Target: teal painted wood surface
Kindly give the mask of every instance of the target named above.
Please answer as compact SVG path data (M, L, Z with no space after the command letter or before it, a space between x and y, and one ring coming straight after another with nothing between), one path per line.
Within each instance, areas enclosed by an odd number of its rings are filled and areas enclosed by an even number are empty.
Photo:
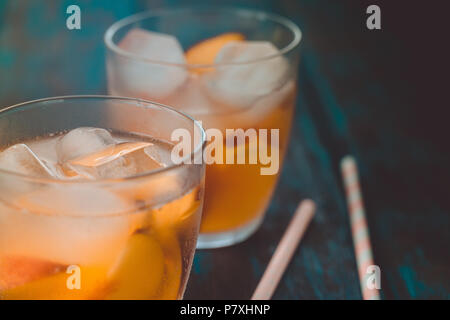
M290 1L218 1L214 3L261 9L288 16L300 25L304 34L298 101L291 143L280 183L261 229L245 243L230 248L197 251L186 295L186 299L245 299L250 297L300 199L311 197L318 203L318 212L275 294L275 299L357 299L361 298L342 183L338 169L340 157L349 152L356 156L359 165L375 259L382 272L382 296L389 299L410 298L450 298L450 252L446 246L450 242L449 151L440 147L446 136L440 129L447 124L437 114L434 104L427 104L428 113L424 113L418 86L413 80L423 74L407 73L413 65L409 45L414 44L403 28L394 22L393 16L402 11L393 5L385 8L386 31L375 33L365 30L365 1L356 4L345 1L318 0ZM107 27L118 19L143 10L170 6L209 3L205 1L132 1L82 0L76 1L10 0L0 2L0 107L28 100L50 96L76 94L101 94L106 92L103 35ZM65 28L65 8L71 4L78 4L82 11L82 30L70 31Z

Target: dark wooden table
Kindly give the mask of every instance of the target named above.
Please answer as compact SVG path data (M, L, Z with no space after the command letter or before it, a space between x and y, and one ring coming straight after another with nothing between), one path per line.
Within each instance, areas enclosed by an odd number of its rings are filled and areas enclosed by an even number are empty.
M185 299L246 299L250 297L299 201L307 197L313 198L319 205L317 214L275 294L275 299L361 299L345 200L338 165L342 156L351 152L358 160L376 264L380 265L382 276L382 296L387 299L424 298L450 299L450 188L448 117L443 113L448 106L448 66L442 62L449 58L448 51L439 44L448 42L448 34L444 35L446 16L442 1L413 3L406 1L372 1L382 8L382 30L370 31L365 27L365 10L371 2L346 0L262 1L231 1L243 7L261 9L288 16L300 25L304 33L298 104L291 144L282 177L262 228L247 242L227 249L197 251ZM0 107L32 99L60 95L105 93L104 48L102 38L107 27L117 19L145 9L182 4L189 5L190 1L88 1L0 0ZM70 31L65 28L66 7L71 4L79 4L82 11L82 31ZM230 0L213 2L230 5ZM195 1L191 3L206 3L210 1Z

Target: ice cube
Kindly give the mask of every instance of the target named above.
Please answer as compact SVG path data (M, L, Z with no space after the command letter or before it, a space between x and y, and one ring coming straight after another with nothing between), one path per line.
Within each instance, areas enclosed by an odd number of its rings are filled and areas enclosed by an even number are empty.
M50 178L54 176L53 172L46 163L39 159L27 145L23 144L18 144L11 147L0 153L0 168L6 170L26 175L37 177L46 178Z
M279 51L274 45L269 42L261 41L235 41L225 45L218 54L215 61L218 65L215 71L205 76L205 80L210 93L212 97L233 107L248 107L262 97L282 87L288 79L289 68L286 59L280 55Z
M131 214L135 209L135 203L124 199L111 191L95 186L85 184L65 185L47 187L25 194L13 201L14 209L1 208L0 213L0 218L2 222L0 236L0 247L5 254L11 254L49 261L66 265L74 264L81 265L106 265L112 262L126 243L127 238L131 233Z
M158 156L152 148L154 144L146 142L125 142L110 146L104 149L94 153L68 161L65 166L69 169L74 171L79 175L92 179L113 178L122 178L158 169L165 166L155 158Z
M239 118L234 119L234 124L239 128L256 128L263 123L277 121L281 115L286 113L280 112L293 104L295 93L295 82L291 79L281 88L259 99L249 108L243 109L239 114Z
M202 77L196 76L196 75L189 78L179 90L167 100L163 103L174 107L190 115L199 121L202 121L202 125L204 129L214 128L221 130L225 130L225 128L234 128L228 120L230 114L236 114L236 108L230 108L226 105L217 101L211 99Z
M54 167L58 162L56 151L56 144L59 139L55 139L55 134L51 134L46 138L41 138L27 141L27 145L34 153L38 158L46 164L50 163L50 167Z
M171 164L172 164L171 157L171 150L167 150L163 148L153 144L149 146L144 148L143 150L145 154L149 157L161 167L166 167Z
M172 106L194 117L204 114L211 113L216 113L217 108L212 100L208 99L208 95L204 87L204 83L199 76L192 76L180 87L175 94L171 95L168 99L163 102L166 104Z
M185 81L188 74L187 70L182 66L174 66L169 64L174 64L185 65L185 60L184 51L176 38L170 35L148 31L139 28L135 28L128 32L119 44L120 48L143 59L118 59L113 63L109 63L108 66L110 73L110 85L117 88L111 90L115 92L124 92L134 96L149 96L155 99L163 98L167 96L171 93Z
M57 143L56 150L58 157L60 163L64 163L67 161L93 153L103 149L115 143L115 142L109 131L99 128L82 127L73 130L61 137Z

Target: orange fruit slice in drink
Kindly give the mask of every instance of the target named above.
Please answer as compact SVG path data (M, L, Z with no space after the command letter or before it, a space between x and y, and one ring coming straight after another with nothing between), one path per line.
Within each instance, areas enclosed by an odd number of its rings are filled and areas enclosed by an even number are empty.
M151 299L155 298L161 286L164 276L165 267L164 264L164 254L162 249L158 242L150 235L142 233L137 233L131 236L124 251L116 264L110 272L109 276L111 283L111 289L110 293L106 295L106 299L117 300L127 299L138 300Z
M223 46L232 41L242 41L246 38L242 34L234 32L228 32L230 33L225 33L212 38L207 39L199 43L188 49L185 55L186 56L186 60L189 65L210 65L214 64L215 59L220 50L224 47ZM192 70L193 72L198 73L203 73L209 70L206 68L197 68Z
M75 300L96 299L106 286L106 270L102 268L86 267L77 268L79 269L70 273L60 272L50 276L44 277L10 289L2 291L1 295L3 299L12 300ZM79 285L78 288L77 281Z
M43 277L51 275L61 271L66 268L62 265L51 262L33 258L18 256L2 256L0 259L0 291L9 289L20 286Z

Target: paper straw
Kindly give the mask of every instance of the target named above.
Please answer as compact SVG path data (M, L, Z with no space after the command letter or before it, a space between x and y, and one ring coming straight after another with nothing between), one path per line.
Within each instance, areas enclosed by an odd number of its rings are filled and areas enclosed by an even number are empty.
M367 277L372 275L366 271L369 266L374 265L372 250L363 202L356 163L352 156L345 156L341 162L341 169L345 188L351 226L352 235L355 253L361 289L362 295L364 300L379 300L380 298L378 289L375 288L371 289L367 286Z
M315 203L311 200L304 200L299 205L287 229L273 255L270 262L261 279L252 297L252 300L269 300L272 296L299 243L303 236L315 212Z

